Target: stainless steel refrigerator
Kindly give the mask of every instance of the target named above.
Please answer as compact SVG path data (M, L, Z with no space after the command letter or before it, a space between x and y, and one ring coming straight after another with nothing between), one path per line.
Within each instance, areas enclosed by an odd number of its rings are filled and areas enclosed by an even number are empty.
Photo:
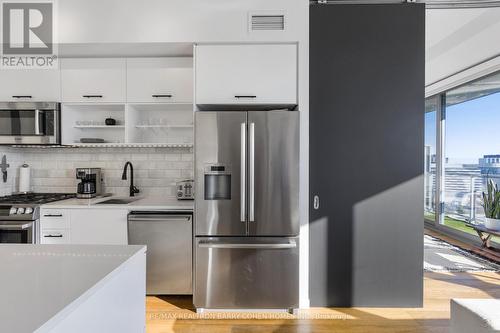
M194 305L199 309L293 309L299 306L299 111L278 110L274 111L200 111L195 113L195 258Z

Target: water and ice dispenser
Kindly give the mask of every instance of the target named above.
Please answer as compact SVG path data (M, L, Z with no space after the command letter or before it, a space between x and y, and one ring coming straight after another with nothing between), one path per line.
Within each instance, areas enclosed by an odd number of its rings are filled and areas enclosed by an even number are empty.
M217 164L213 165L214 164L205 166L204 183L204 196L205 200L231 200L231 173L228 165Z

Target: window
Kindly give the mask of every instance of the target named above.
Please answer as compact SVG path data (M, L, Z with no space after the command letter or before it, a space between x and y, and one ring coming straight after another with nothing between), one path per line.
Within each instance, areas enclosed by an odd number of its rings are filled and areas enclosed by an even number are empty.
M482 203L482 194L489 179L500 185L500 131L496 129L500 121L500 72L486 77L469 83L426 100L425 125L425 170L424 174L425 184L424 197L426 221L433 222L439 227L465 236L476 235L474 230L467 224L483 224L485 219ZM445 103L441 112L440 104L444 99ZM500 238L495 238L494 242L500 242Z
M424 216L426 220L435 221L436 219L436 146L437 138L436 134L437 128L437 111L439 98L435 97L426 100L425 121L425 129L424 168Z

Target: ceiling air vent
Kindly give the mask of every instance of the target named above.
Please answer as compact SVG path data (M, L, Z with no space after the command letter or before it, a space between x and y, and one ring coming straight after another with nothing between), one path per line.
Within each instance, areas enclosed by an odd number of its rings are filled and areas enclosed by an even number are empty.
M285 31L285 16L282 14L275 15L257 14L250 14L250 31Z

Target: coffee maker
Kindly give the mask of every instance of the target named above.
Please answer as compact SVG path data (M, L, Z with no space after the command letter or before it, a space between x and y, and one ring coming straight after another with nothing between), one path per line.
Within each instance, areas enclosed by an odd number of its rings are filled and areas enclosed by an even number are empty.
M102 187L101 168L76 168L76 178L81 180L80 181L77 186L77 198L93 198L97 196L102 194Z

